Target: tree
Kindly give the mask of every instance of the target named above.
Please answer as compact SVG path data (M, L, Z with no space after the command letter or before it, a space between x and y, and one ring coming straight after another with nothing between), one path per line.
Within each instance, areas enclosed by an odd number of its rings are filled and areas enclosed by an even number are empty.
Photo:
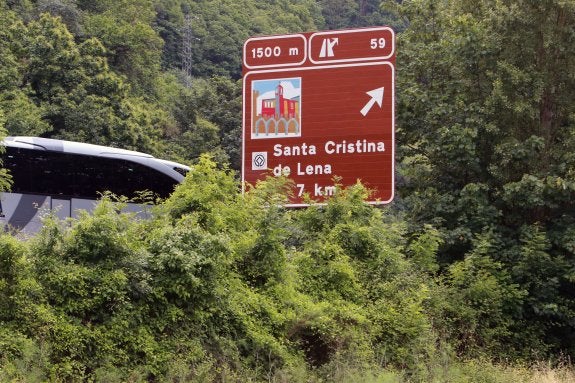
M529 329L516 327L526 340L532 337L540 340L539 351L563 349L573 352L571 337L556 338L554 333L573 334L573 325L567 319L575 306L566 297L574 289L572 272L575 254L565 243L565 235L572 232L574 223L573 144L574 113L575 79L570 75L575 69L575 3L560 1L482 1L478 2L417 0L399 4L389 1L391 8L399 9L409 28L398 37L398 141L404 143L398 151L406 184L399 192L406 202L413 231L428 222L441 230L445 239L440 255L443 266L462 259L475 251L477 237L492 231L506 239L493 260L502 263L518 285L531 293L523 302L522 311L515 314L516 325L526 318L535 325ZM551 272L558 283L545 286L554 292L544 296L536 294L523 277L510 272L518 262L530 262L528 247L521 246L524 227L536 226L547 245L544 252L557 267ZM532 306L551 304L556 312L540 311ZM542 283L551 275L531 275Z
M327 29L338 29L354 27L364 27L390 25L396 26L397 21L389 12L382 8L380 0L318 0Z
M8 134L15 135L39 135L51 129L43 117L45 110L30 99L30 88L26 86L22 87L22 80L25 70L27 59L25 51L25 41L27 28L15 13L0 5L0 23L5 26L0 33L0 108L4 110L5 121L2 128L6 128Z
M328 29L339 29L355 25L359 17L359 5L357 0L323 0L319 2L322 8L322 12Z
M46 137L60 138L90 142L97 144L119 146L153 152L156 145L154 142L160 133L154 125L156 116L160 115L154 107L143 107L144 100L130 97L129 86L109 68L105 48L97 38L87 39L78 44L59 18L44 14L39 19L30 23L26 34L24 54L27 65L23 67L23 85L8 99L13 105L24 106L30 111L29 116L20 121L9 122L8 127L16 133L36 134ZM30 93L29 100L18 95L28 88Z
M37 14L48 13L54 16L59 16L66 26L69 31L75 35L81 35L82 31L80 19L81 16L75 1L67 0L39 0L36 9Z
M10 189L11 181L11 177L7 170L2 167L2 162L0 159L0 192L5 191ZM5 120L1 108L0 111L0 141L6 137L6 131L4 127ZM3 145L0 145L0 155L4 154L5 149ZM1 205L0 207L0 214L1 212Z
M228 156L228 160L232 168L239 171L241 168L241 135L242 123L241 118L242 96L241 81L236 82L224 77L214 77L208 80L196 81L193 88L194 94L194 103L197 113L218 127L218 136L221 147Z
M86 15L84 26L88 35L99 39L106 48L109 64L116 71L126 76L137 95L143 97L147 100L152 101L157 97L154 86L154 82L159 75L163 42L159 35L152 27L155 15L151 0L140 1L132 0L124 0L115 2L107 2L104 11L99 13L90 13Z

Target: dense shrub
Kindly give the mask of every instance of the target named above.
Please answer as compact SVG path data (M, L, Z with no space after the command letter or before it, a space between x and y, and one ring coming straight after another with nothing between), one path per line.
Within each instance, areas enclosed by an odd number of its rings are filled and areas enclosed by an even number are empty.
M510 275L488 256L495 242L491 237L478 238L477 250L439 276L434 258L442 239L432 227L408 241L404 222L396 216L363 203L367 191L359 185L340 191L325 206L314 205L301 211L282 208L288 180L270 179L241 195L233 173L203 157L169 199L155 208L153 220L141 221L131 214L119 213L121 206L106 195L94 211L68 223L47 217L42 233L25 242L5 234L0 236L0 366L6 379L65 381L319 381L344 380L352 376L390 376L376 372L400 370L413 381L425 381L435 375L443 355L468 356L499 352L501 342L512 339L513 317L526 293L511 282Z

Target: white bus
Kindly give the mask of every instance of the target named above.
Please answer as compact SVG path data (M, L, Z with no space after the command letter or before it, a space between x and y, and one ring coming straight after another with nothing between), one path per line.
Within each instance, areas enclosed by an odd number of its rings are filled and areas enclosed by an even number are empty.
M140 191L149 191L161 198L167 198L189 170L187 166L174 162L158 159L148 154L109 147L69 141L32 137L8 137L2 141L5 151L2 157L2 166L8 169L12 175L13 183L10 192L3 192L0 196L0 226L6 231L13 231L27 235L37 232L41 227L41 216L51 211L60 218L77 217L80 210L92 210L101 193L108 191L118 196L137 197ZM125 210L137 213L147 218L149 206L130 202Z

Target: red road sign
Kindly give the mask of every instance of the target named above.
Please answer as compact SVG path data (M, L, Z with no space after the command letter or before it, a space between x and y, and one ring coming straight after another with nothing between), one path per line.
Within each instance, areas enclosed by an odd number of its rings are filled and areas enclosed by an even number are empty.
M295 181L296 187L290 206L302 206L304 193L319 201L335 193L334 176L345 186L355 184L358 179L375 192L369 203L388 203L394 198L394 31L386 27L354 30L336 31L249 39L244 46L244 120L242 180L252 184L268 176L286 174Z

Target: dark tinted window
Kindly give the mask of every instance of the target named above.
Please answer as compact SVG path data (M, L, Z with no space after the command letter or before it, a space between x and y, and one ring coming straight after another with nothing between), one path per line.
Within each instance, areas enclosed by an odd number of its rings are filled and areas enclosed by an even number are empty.
M10 170L14 181L12 188L12 192L54 195L82 198L99 198L99 192L110 191L115 194L130 197L136 197L138 191L149 190L164 198L172 192L177 181L168 176L146 166L131 161L57 152L49 152L17 148L7 148L6 152L3 157L5 167Z

